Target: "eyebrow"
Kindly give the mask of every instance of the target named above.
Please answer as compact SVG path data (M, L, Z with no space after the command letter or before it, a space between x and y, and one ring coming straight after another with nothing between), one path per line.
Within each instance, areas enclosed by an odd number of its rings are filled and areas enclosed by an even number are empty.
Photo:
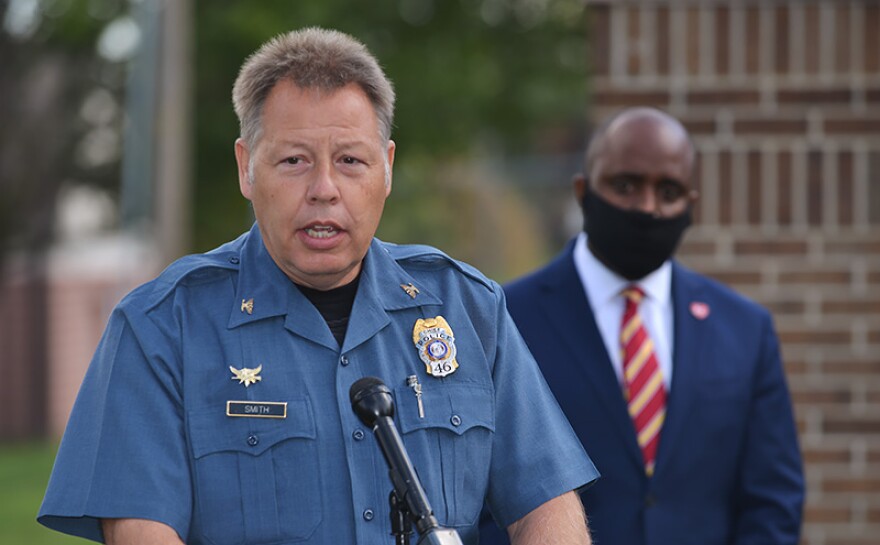
M615 179L623 178L637 180L642 180L647 177L643 174L623 171L619 172L613 173L605 177L605 178L610 180Z
M680 186L683 188L687 188L687 184L681 180L676 178L664 177L660 179L660 184L670 184Z
M273 148L276 152L282 154L292 149L302 149L312 153L315 148L311 143L303 140L285 139L279 139L275 141ZM355 150L367 150L371 148L371 143L367 140L352 140L347 139L343 140L335 140L333 143L333 152Z
M612 174L605 177L605 180L624 179L641 183L644 183L647 177L645 174L632 172L624 171ZM679 179L671 177L662 177L659 181L658 185L674 185L686 190L688 186L685 182Z

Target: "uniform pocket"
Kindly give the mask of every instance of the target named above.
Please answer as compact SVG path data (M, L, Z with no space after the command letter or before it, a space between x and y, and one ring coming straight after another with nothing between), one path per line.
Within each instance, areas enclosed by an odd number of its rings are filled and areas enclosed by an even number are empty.
M475 524L483 502L488 480L493 435L495 428L494 394L491 388L476 384L449 383L437 381L424 384L422 399L425 417L420 417L417 399L412 390L402 386L395 391L398 410L397 415L402 436L439 522L446 526L469 526Z
M250 544L258 545L305 540L313 533L321 520L321 489L315 421L309 397L288 401L287 417L283 419L238 417L225 416L225 407L204 408L188 412L188 426L192 448L196 512L193 530L215 545Z

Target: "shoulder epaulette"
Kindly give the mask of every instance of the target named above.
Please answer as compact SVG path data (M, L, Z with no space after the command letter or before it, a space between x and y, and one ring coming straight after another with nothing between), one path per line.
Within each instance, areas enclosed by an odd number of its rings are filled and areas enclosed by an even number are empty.
M395 261L405 268L409 267L430 268L452 267L468 277L482 284L489 289L493 290L493 282L474 267L468 264L452 258L445 253L438 249L427 245L400 245L380 241L383 247Z
M240 252L243 241L240 237L235 240L227 243L206 253L187 255L173 262L154 279L135 290L131 295L135 298L146 299L147 310L156 306L166 299L178 286L185 284L194 284L212 281L223 276L226 271L237 271L239 267Z

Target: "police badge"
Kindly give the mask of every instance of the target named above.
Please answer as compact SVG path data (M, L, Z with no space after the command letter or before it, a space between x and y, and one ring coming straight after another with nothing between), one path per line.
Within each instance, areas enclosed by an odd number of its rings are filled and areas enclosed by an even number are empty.
M420 358L426 366L426 370L428 374L438 378L447 376L455 371L459 365L456 360L456 349L452 330L442 315L437 317L417 320L413 330L413 341L419 353Z

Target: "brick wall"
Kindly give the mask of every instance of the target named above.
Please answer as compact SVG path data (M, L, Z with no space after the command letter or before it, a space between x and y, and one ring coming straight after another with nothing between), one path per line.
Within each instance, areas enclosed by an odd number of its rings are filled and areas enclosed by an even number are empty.
M806 463L808 494L803 540L804 545L875 545L880 542L880 1L718 1L632 0L589 3L593 93L590 118L599 119L624 106L645 104L660 107L679 117L692 132L700 156L698 173L701 196L692 228L679 255L687 264L729 284L773 310L780 336Z

